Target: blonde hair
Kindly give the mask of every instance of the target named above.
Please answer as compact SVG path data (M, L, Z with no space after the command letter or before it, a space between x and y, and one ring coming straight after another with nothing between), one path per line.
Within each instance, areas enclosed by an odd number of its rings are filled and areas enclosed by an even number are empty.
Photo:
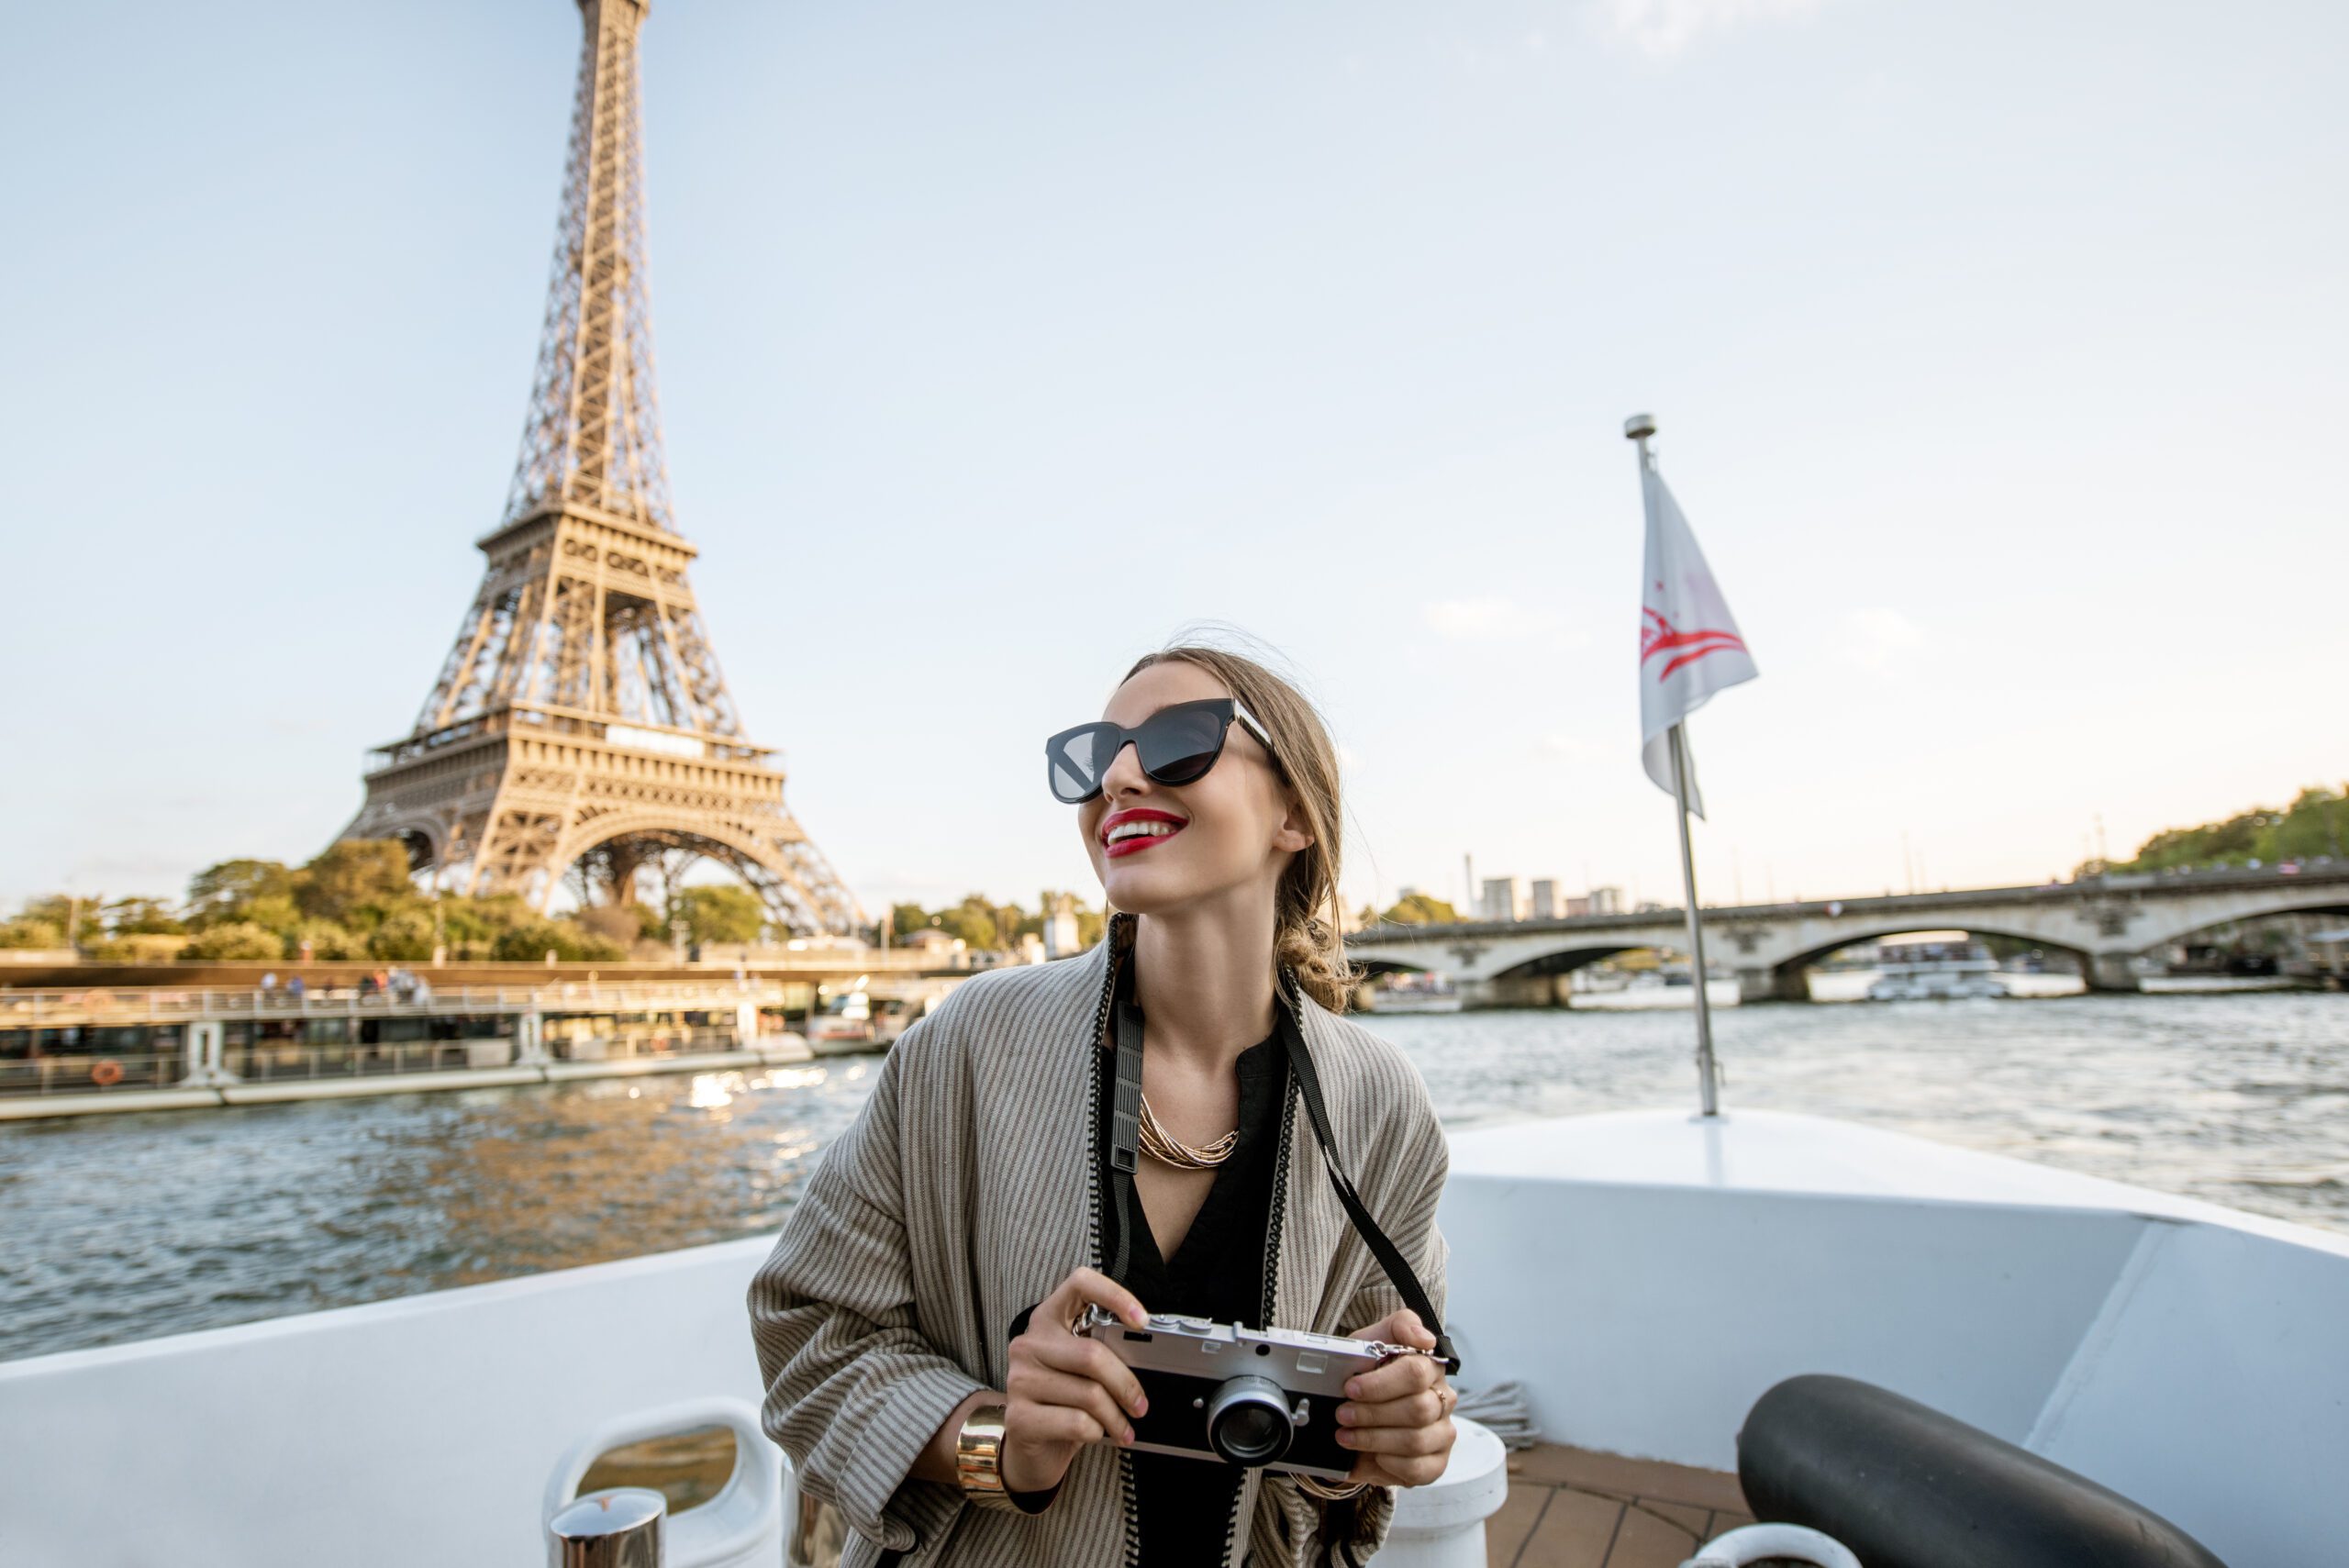
M1276 889L1275 948L1276 961L1292 971L1304 992L1330 1012L1344 1012L1350 998L1353 973L1344 955L1339 884L1342 814L1337 754L1319 714L1295 685L1254 659L1225 649L1180 641L1140 658L1123 679L1127 680L1156 663L1186 662L1216 677L1261 723L1272 739L1275 765L1291 790L1312 842L1294 855Z

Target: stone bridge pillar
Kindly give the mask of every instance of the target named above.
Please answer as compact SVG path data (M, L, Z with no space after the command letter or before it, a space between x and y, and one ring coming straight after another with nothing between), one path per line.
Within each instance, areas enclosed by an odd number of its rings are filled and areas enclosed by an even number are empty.
M2124 952L2103 952L2085 955L2082 969L2083 980L2090 992L2116 992L2135 993L2142 989L2140 980L2132 965L2134 954Z
M1741 1005L1770 1001L1808 1001L1811 999L1807 973L1802 965L1741 967L1737 972Z
M1566 1006L1570 978L1566 975L1513 975L1484 980L1463 979L1456 984L1464 1010Z

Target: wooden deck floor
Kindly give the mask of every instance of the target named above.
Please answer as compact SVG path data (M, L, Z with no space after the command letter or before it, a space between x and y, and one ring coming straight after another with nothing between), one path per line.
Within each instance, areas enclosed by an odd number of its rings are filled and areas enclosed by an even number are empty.
M1715 1534L1752 1521L1735 1475L1655 1462L1639 1461L1553 1445L1542 1445L1509 1455L1509 1494L1502 1508L1486 1522L1488 1568L1675 1568Z

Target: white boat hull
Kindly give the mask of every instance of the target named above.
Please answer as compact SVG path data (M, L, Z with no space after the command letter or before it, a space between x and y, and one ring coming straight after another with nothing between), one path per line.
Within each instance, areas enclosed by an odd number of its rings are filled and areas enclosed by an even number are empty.
M1745 1111L1707 1125L1675 1111L1564 1118L1456 1134L1442 1220L1452 1246L1450 1296L1469 1385L1518 1378L1547 1438L1598 1450L1727 1469L1742 1417L1763 1390L1795 1372L1842 1372L1923 1401L2078 1471L2171 1518L2237 1568L2327 1562L2338 1528L2315 1507L2349 1468L2349 1240L2145 1191L1818 1118ZM561 1456L584 1433L629 1413L688 1399L760 1397L741 1300L767 1242L755 1240L351 1308L0 1365L0 1562L31 1568L155 1562L187 1568L436 1563L466 1568L541 1561L540 1496ZM134 1480L104 1456L139 1456Z

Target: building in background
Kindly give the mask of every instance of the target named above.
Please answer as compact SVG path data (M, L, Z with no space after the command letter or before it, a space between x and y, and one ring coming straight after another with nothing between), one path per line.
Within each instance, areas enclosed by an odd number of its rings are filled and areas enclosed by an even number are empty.
M1514 921L1521 917L1518 880L1515 876L1485 878L1482 882L1477 912L1478 918L1490 921Z
M1621 888L1613 886L1592 887L1587 896L1587 908L1583 912L1593 916L1620 914L1625 911Z
M1556 918L1563 911L1562 901L1559 895L1558 884L1553 879L1534 879L1530 885L1529 896L1530 902L1529 917L1535 919Z
M1066 893L1053 895L1044 914L1042 939L1043 957L1053 958L1074 956L1081 951L1074 895Z

